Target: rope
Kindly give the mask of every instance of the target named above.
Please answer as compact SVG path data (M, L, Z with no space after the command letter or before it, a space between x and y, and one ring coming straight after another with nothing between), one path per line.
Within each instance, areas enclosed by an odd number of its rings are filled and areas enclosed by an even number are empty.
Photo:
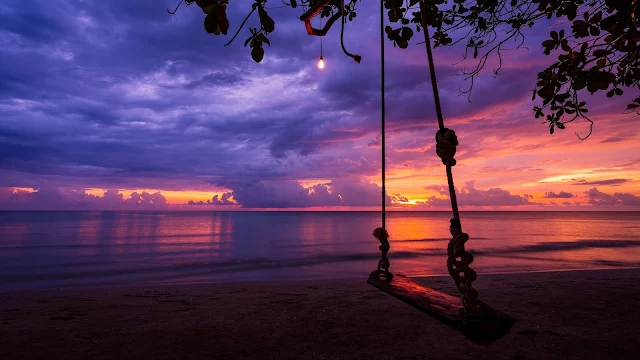
M454 219L459 219L459 214L454 184L451 167L455 165L455 161L452 156L455 155L455 148L458 144L454 132L444 127L444 123L440 101L432 52L428 28L423 20L422 24L424 29L425 42L429 65L431 80L438 122L440 130L436 135L436 139L438 143L439 148L445 147L444 151L451 154L440 155L443 149L437 149L438 154L443 160L446 166L447 177L450 197ZM421 2L421 11L423 18L427 10L423 0ZM448 140L454 146L449 146L441 140Z
M456 195L455 190L453 179L451 166L447 164L446 169L447 177L450 197L452 206L453 216L455 219L459 219L459 214Z
M320 53L321 59L323 56L323 36L320 36ZM321 15L319 19L320 23L320 28L322 28L322 19Z
M379 249L381 252L381 258L378 264L377 270L374 270L369 276L373 278L379 278L383 277L388 280L392 279L393 275L389 270L390 263L387 256L390 246L388 239L389 237L386 227L386 188L385 175L386 171L385 136L385 80L384 33L384 0L380 0L380 21L381 65L381 141L382 189L382 227L376 228L373 232L373 236L379 240L380 244Z
M428 29L425 25L424 29L426 40L425 42L427 51L430 73L435 103L438 122L440 129L444 129L444 123L437 84L435 69L434 64L430 42L430 38Z
M429 34L425 18L427 11L426 0L420 0L421 13L430 72L439 129L436 134L436 152L446 166L446 171L453 216L451 223L450 230L452 237L447 248L447 268L460 294L463 307L460 315L467 320L476 315L483 314L488 314L492 311L488 306L478 299L478 291L472 287L472 283L477 277L476 272L469 266L473 261L473 256L465 250L465 244L469 239L468 234L462 232L452 172L452 168L456 163L454 157L458 141L454 131L449 129L445 128L442 113Z
M385 177L386 167L385 144L385 71L384 30L384 0L380 0L380 40L381 44L380 48L381 54L381 148L382 158L381 156L382 172L382 229L386 229L386 190Z

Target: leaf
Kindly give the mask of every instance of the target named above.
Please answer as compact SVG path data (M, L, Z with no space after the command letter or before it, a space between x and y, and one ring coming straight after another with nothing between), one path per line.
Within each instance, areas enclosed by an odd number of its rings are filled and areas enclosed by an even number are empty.
M251 53L252 58L255 62L260 63L262 60L264 56L264 51L263 47L254 47Z
M588 91L593 94L594 93L598 91L599 87L600 87L598 82L596 81L590 81L587 85L587 91Z
M609 51L602 49L598 49L594 51L593 54L594 57L602 57L607 55L608 53L609 55Z
M478 50L477 46L475 47L474 48L474 52L473 57L476 58L477 58L478 54Z
M261 32L258 36L258 39L270 46L271 45L269 39L262 33Z
M291 7L295 9L297 6L297 2L296 0L292 0L290 1Z
M618 22L619 16L620 18L619 13L616 13L610 16L609 16L601 21L600 22L600 26L603 30L607 30L611 28L612 26Z
M275 23L273 19L269 16L262 5L259 5L258 8L260 22L265 32L269 33L274 31L275 29Z
M226 35L229 28L229 22L227 18L225 6L219 6L217 11L218 25L219 29L222 34Z
M573 84L573 88L576 90L580 90L584 88L587 84L585 80L582 78L574 78Z
M209 34L217 32L218 25L218 21L217 14L213 13L209 14L205 17L204 24L205 29Z
M402 38L406 40L410 40L413 35L413 31L411 28L407 27L403 27L401 33Z
M550 134L553 134L554 133L554 129L553 122L550 127Z
M478 20L478 25L481 30L485 30L487 26L487 23L485 18L479 17Z
M207 6L202 9L205 14L209 14L215 11L217 7L217 4L215 3L212 4Z
M577 14L577 5L574 3L569 2L565 7L565 14L566 14L569 21L573 21L576 18Z
M559 129L565 129L565 125L563 123L559 122L557 122L556 125Z

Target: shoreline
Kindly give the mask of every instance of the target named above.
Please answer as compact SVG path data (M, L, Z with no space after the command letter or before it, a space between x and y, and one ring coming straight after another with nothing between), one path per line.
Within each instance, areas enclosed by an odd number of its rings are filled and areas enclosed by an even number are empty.
M0 289L0 296L4 294L38 294L54 292L71 292L102 291L112 289L171 287L190 286L245 286L271 284L293 285L304 285L308 283L337 283L367 281L367 274L362 277L341 277L306 279L280 280L270 280L262 281L258 280L210 281L199 281L150 283L132 284L109 284L93 286L77 285L79 286L51 286L40 288L20 290L4 291ZM545 274L575 272L603 272L633 270L640 270L640 266L628 266L622 267L583 268L577 269L553 269L543 270L492 272L477 272L478 278L475 282L481 281L483 277L489 277L505 275L512 275L525 276L528 274ZM401 271L397 273L421 281L434 278L450 278L450 274L427 274L407 275Z
M640 336L637 325L640 321L640 314L637 310L640 288L631 284L640 283L640 268L482 275L474 284L484 302L515 317L516 323L507 335L493 344L484 346L471 343L456 331L366 283L366 279L209 284L154 285L0 294L0 359L106 359L111 358L134 359L387 359L630 359L635 357ZM432 288L455 296L457 292L452 281L438 276L418 278Z

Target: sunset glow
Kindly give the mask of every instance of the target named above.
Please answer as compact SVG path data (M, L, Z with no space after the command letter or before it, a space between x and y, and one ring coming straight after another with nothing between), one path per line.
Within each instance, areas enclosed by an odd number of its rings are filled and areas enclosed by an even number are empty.
M328 34L324 52L337 54L328 68L299 21L284 9L269 10L283 30L274 32L262 63L256 64L243 44L224 47L228 39L203 33L198 12L185 11L175 18L160 11L136 20L108 2L83 8L80 17L54 16L50 7L36 6L28 11L52 19L37 36L27 27L5 25L0 31L0 95L0 210L69 209L284 210L379 210L381 205L380 79L378 34L347 29L344 36L363 60L359 65L342 53L338 31ZM640 210L640 124L635 115L622 113L633 92L612 99L584 94L594 123L593 135L582 142L576 135L589 133L589 123L577 121L550 136L548 127L533 117L531 95L537 73L554 59L543 54L538 33L548 32L554 23L542 22L527 33L527 48L503 53L503 68L496 78L491 71L498 61L493 58L475 83L470 102L460 91L470 85L455 73L469 61L453 66L461 58L464 47L435 48L436 68L446 126L455 130L460 140L453 172L461 210ZM424 47L411 45L407 50L386 46L387 132L386 186L389 210L448 210L450 206L444 166L435 153L436 118ZM375 7L363 7L356 22L374 15ZM228 10L230 19L242 18L236 7ZM316 60L322 76L312 66Z

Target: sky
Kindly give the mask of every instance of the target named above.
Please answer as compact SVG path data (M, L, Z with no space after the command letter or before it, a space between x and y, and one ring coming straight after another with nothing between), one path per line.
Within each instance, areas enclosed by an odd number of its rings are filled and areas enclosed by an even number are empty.
M277 21L262 63L254 63L244 42L250 32L245 28L232 45L224 46L249 11L248 1L232 1L227 11L231 25L228 36L208 35L203 28L204 14L196 5L184 6L172 17L165 9L175 7L177 0L97 1L67 0L4 0L0 5L0 210L215 210L377 210L381 204L379 3L368 0L361 1L356 19L345 27L345 46L364 58L359 65L341 52L339 22L322 41L326 69L317 69L321 39L308 36L299 17L303 9L278 8L282 3L270 0L268 12ZM640 210L639 117L622 112L634 93L613 99L583 94L595 123L592 136L581 142L574 133L588 134L589 123L577 121L550 136L548 127L533 117L531 96L537 73L553 62L554 56L545 56L541 44L554 24L546 21L527 31L526 49L504 52L503 70L494 78L495 58L475 82L470 100L459 92L470 84L457 74L464 64L462 47L434 48L434 53L445 124L456 131L460 142L453 172L461 210ZM418 33L408 49L399 49L386 42L386 171L387 205L390 210L446 210L450 207L444 167L435 152L436 117L426 55ZM248 26L258 26L256 15L248 21Z

